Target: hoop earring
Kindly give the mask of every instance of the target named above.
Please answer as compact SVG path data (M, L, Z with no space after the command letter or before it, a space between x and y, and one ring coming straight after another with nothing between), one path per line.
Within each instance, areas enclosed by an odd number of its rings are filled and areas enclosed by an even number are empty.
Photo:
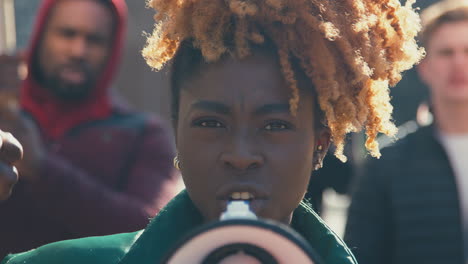
M178 170L180 170L180 161L178 155L178 154L174 157L173 162L173 166Z
M321 163L319 163L314 166L314 171L316 171L322 168L323 166L323 164Z

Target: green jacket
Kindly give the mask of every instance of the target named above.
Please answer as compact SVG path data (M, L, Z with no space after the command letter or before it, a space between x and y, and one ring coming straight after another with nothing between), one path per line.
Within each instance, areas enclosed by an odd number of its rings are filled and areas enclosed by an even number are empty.
M141 231L107 236L83 238L52 243L24 253L9 255L0 264L57 264L61 263L74 264L99 264L113 263L128 264L150 264L159 263L168 251L183 237L189 232L202 224L202 217L193 204L186 191L183 191L170 202L151 222L146 229ZM340 238L335 235L306 203L301 203L294 213L291 226L311 244L327 264L357 264L355 258Z

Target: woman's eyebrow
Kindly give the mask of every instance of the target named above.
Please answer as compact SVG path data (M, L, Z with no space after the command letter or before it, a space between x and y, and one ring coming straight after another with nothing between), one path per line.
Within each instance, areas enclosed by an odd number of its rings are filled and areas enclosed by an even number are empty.
M276 113L290 113L290 105L287 103L272 103L270 104L266 104L261 106L255 110L254 114L257 115L266 115Z
M191 105L191 109L204 110L204 111L213 112L224 115L227 115L231 113L231 109L226 105L222 103L214 101L204 100L200 100L195 102Z

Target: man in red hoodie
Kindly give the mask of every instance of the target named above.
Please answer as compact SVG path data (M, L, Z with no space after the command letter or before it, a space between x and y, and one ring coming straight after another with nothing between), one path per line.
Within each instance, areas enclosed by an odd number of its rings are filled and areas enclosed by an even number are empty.
M9 113L0 113L0 129L10 132L18 138L25 150L25 157L17 165L20 179L10 199L0 203L0 260L8 253L28 250L49 242L81 237L134 231L145 227L150 217L154 216L178 191L179 177L172 165L174 155L172 139L161 121L133 111L113 103L109 94L109 88L119 61L125 31L126 11L124 0L44 0L40 9L27 59L28 75L21 85L19 100L21 114Z

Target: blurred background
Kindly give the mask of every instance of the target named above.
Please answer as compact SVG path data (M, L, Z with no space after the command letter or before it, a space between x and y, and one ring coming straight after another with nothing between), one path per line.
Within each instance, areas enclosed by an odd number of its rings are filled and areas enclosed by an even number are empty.
M145 0L132 0L127 2L129 10L128 35L123 62L120 68L120 72L114 86L117 91L132 105L140 110L148 111L160 114L165 118L169 117L168 85L167 80L167 71L155 72L151 71L142 58L140 51L145 43L144 32L151 32L154 24L153 16L154 12L145 8ZM424 86L420 82L416 75L415 71L412 70L405 73L404 77L398 86L392 89L393 102L395 106L394 117L396 124L400 125L414 118L418 104L422 100L427 96L427 92ZM17 33L17 45L19 49L24 49L28 42L32 26L40 0L14 0L15 6ZM435 0L418 0L416 6L423 8L437 1Z

